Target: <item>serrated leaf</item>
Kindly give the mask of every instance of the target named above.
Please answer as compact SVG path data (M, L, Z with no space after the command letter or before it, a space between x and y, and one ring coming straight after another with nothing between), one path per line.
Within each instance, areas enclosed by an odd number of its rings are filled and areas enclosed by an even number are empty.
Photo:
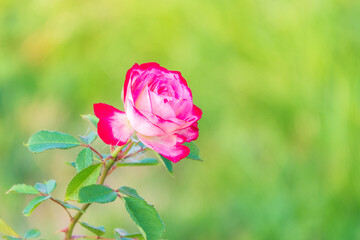
M47 191L47 194L49 194L53 192L53 191L56 187L56 181L54 180L50 180L45 183Z
M146 240L156 240L160 239L164 231L164 225L157 212L153 206L146 203L146 201L138 198L130 197L123 197L122 199L125 203L126 209L135 223Z
M96 127L97 127L97 125L99 121L99 120L95 115L91 114L87 114L85 115L81 115L82 118L89 121L90 122Z
M83 213L85 213L85 211L84 211L80 208L76 206L60 200L56 199L60 204L68 209L73 209Z
M84 187L79 190L79 202L82 203L95 203L93 202L100 203L106 203L114 201L117 197L117 193L114 190L103 185L95 184Z
M135 239L140 240L144 240L144 236L142 234L138 233L139 234L131 234L124 236L122 236L124 237L120 239L124 240L131 240Z
M114 234L115 240L131 240L135 238L138 239L143 239L143 238L142 234L136 233L138 234L128 234L127 231L126 231L122 229L118 228L114 230Z
M31 152L35 153L39 153L46 150L51 149L66 149L75 147L80 145L80 143L77 139L72 136L68 134L52 131L40 131L32 135L27 144L28 147Z
M14 237L18 238L19 236L12 228L1 219L0 220L0 233L3 234L13 237Z
M104 226L95 227L90 225L85 222L80 222L80 223L83 227L87 229L93 233L98 236L103 236L101 235L105 234L105 230Z
M185 158L193 159L191 160L196 160L203 161L200 156L200 151L196 144L193 142L186 142L182 145L188 146L186 147L189 147L190 151L189 155Z
M144 199L140 196L138 194L136 190L132 188L125 186L123 186L119 188L118 191L125 195L132 197L139 198L137 199L142 199L142 200Z
M93 155L93 154L90 148L85 148L80 151L76 160L76 161L75 165L78 172L79 172L85 168L86 168L91 165L92 165Z
M97 133L92 131L93 132L91 132L86 136L80 136L80 139L85 143L88 145L95 141L97 139L98 135Z
M173 163L171 161L159 154L158 153L159 159L162 163L163 165L172 177L173 175Z
M84 169L75 175L73 179L70 182L67 187L65 197L65 201L70 200L78 200L78 194L80 189L86 186L93 184L95 184L100 173L101 167L101 163L93 165L92 165Z
M146 166L157 165L160 163L154 158L144 158L146 159L136 160L131 160L131 159L115 163L117 167L132 166Z
M114 229L114 231L115 235L124 236L124 235L128 235L128 232L126 230L119 228L118 228Z
M142 234L139 233L135 234L130 234L123 237L131 238L129 239L137 238L138 240L143 239L144 239Z
M46 185L42 183L36 183L34 186L36 190L40 191L38 192L46 193L47 192Z
M13 185L6 193L8 194L12 193L25 194L39 194L39 191L37 190L32 186L24 184L15 184L17 185Z
M33 211L43 202L50 198L52 196L48 195L50 196L38 196L31 200L28 205L27 205L23 211L23 214L26 216L30 216Z
M32 229L28 231L27 231L25 235L25 239L31 238L35 238L40 236L41 234L41 232L37 229Z
M40 192L47 194L49 194L55 189L56 185L56 181L54 180L50 180L44 183L37 183L34 185L35 189L39 191Z

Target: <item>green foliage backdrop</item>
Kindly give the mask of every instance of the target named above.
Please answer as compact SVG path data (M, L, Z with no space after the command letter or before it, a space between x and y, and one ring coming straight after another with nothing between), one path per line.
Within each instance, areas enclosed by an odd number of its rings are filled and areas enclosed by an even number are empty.
M92 103L104 102L121 108L121 91L126 71L135 63L155 61L170 69L181 71L192 89L195 103L203 109L203 118L200 122L200 137L197 142L205 162L183 161L175 165L174 179L161 168L123 168L108 180L119 185L133 186L150 202L155 204L166 225L165 238L173 240L182 239L360 239L360 67L360 2L355 0L275 1L254 0L192 1L136 1L132 0L82 1L56 1L38 0L24 1L0 0L0 216L20 232L31 227L43 229L44 239L62 239L53 233L65 226L67 217L58 206L47 203L27 218L20 214L27 199L4 194L13 184L25 182L30 184L52 178L57 180L60 194L65 194L65 187L74 172L65 162L74 160L78 150L48 152L41 155L32 155L23 145L34 132L44 129L84 135L87 131L80 114L92 113ZM111 202L107 208L103 206L90 209L89 216L96 225L121 226L136 231L120 204Z

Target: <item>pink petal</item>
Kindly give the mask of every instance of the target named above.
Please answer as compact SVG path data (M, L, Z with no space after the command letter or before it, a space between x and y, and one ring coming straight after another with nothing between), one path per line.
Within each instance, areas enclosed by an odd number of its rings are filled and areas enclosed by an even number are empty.
M186 81L182 76L181 72L177 71L168 71L173 74L174 77L180 80L180 83L186 86L188 86Z
M140 95L145 87L147 87L147 83L155 78L156 78L156 74L152 73L152 71L148 71L134 70L134 72L133 72L130 87L131 94L134 101L137 101L137 99Z
M191 114L187 116L185 120L188 122L195 122L201 119L202 115L202 110L198 107L195 105L194 104L192 110Z
M126 101L126 114L129 121L133 129L134 129L141 134L148 136L156 136L163 135L166 133L162 129L155 125L150 121L138 110L134 107L132 102L130 101Z
M157 94L153 92L149 92L150 96L152 108L152 113L164 119L175 117L175 114L173 109L169 102L166 101L161 95L157 95Z
M145 63L138 65L136 64L139 70L140 69L144 71L152 68L157 69L164 71L169 71L165 68L161 67L158 63L154 62L147 62L149 63Z
M127 96L129 84L130 83L132 78L131 77L134 69L137 69L139 65L136 63L127 71L126 75L124 85L122 92L122 98L124 103Z
M126 75L125 80L122 97L124 104L128 93L128 88L132 86L132 84L133 80L134 80L144 72L147 70L153 69L160 70L164 71L164 70L168 71L168 70L162 67L157 63L153 62L148 62L150 63L146 63L138 65L136 62L129 70L128 70Z
M199 135L198 123L196 122L195 121L192 125L186 128L180 130L175 133L179 135L186 139L186 140L184 141L189 142L193 141L197 139Z
M140 110L152 111L151 101L150 98L148 88L146 85L142 90L138 97L137 98L135 103L135 107Z
M180 119L186 119L192 111L193 105L192 101L190 100L184 99L180 99L177 103L173 105L173 107L175 111L176 117Z
M192 115L196 117L198 121L202 116L202 110L198 107L195 105L193 105Z
M164 134L169 134L174 132L178 130L186 127L190 125L190 124L185 121L178 119L175 117L171 118L166 120L150 112L140 110L140 111L151 123L164 131Z
M95 115L99 118L98 129L98 135L104 142L109 145L114 145L121 146L125 144L130 138L134 131L129 122L127 118L125 113L109 105L101 103L97 103L99 104L94 104L94 111Z
M180 144L184 143L184 138L181 137L176 134L169 135L165 135L160 137L150 137L144 136L140 134L137 134L138 138L148 147L159 153L171 161L175 163L188 156L190 152L189 148Z

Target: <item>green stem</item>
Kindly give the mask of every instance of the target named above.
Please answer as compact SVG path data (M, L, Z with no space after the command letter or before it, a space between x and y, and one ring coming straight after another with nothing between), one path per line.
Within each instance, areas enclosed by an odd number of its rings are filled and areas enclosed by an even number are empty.
M110 159L103 169L101 177L99 179L98 184L104 185L103 184L109 171L114 164L118 155L121 150L123 146L116 148L114 152L111 155L112 158ZM71 221L66 233L65 240L71 240L72 238L72 233L74 229L75 226L84 213L91 204L92 203L88 203L84 205L83 205L81 209L84 211L82 212L78 212Z

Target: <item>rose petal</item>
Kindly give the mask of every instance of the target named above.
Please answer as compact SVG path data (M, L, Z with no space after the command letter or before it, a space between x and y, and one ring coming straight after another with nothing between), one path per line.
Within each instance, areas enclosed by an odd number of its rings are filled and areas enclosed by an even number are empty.
M189 142L193 141L197 139L199 135L198 123L196 122L195 121L192 125L186 128L180 130L175 133L179 135L186 139L186 140L184 141Z
M95 115L99 118L98 129L98 135L104 142L109 145L114 145L121 146L125 144L130 138L134 131L129 122L127 118L125 113L109 105L101 103L97 103L99 104L94 104L94 111Z
M181 73L182 72L176 71L170 71L168 72L172 73L175 78L179 79L180 83L186 86L188 86L186 81L183 77Z
M166 99L161 96L154 93L155 92L149 92L150 96L152 108L152 113L164 119L166 119L171 118L176 116L172 107L168 101L166 101Z
M171 161L175 163L188 156L190 152L189 148L183 145L180 145L184 142L184 138L181 137L176 134L166 135L158 137L150 137L144 136L140 134L137 134L138 138L148 147L159 153Z
M146 84L151 81L157 77L158 76L151 71L146 71L142 72L139 70L135 70L133 75L134 75L131 80L131 89L130 87L132 97L135 102L136 102L138 97L139 97L143 90L145 88L149 85Z
M125 80L122 97L124 104L128 93L128 88L134 85L131 84L142 74L146 71L149 70L153 69L160 70L167 70L159 65L160 64L153 62L149 62L151 63L146 63L138 65L136 62L127 72L126 75Z
M138 97L137 98L135 103L135 107L140 110L145 110L151 112L152 110L151 102L149 94L148 88L146 85L142 90Z
M150 112L141 110L140 111L151 123L164 131L164 134L170 134L176 131L185 127L189 126L192 123L187 123L187 122L180 119L178 119L175 117L166 120Z
M126 101L126 114L129 121L131 125L135 130L141 134L148 136L156 136L163 135L165 134L164 130L163 130L149 121L141 112L134 107L131 101Z
M175 112L177 118L184 120L185 119L191 114L193 106L193 104L191 100L184 99L180 99L177 103L173 105L173 108Z
M185 120L188 122L192 122L190 123L197 121L201 119L202 115L202 110L198 107L195 105L193 105L192 111L190 115L189 114Z

